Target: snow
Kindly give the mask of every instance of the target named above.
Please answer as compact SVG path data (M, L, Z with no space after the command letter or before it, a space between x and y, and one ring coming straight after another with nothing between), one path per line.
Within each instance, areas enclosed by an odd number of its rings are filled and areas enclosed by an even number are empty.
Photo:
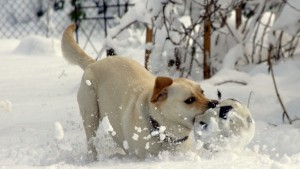
M102 119L101 124L101 125L103 129L106 133L111 132L113 136L114 135L116 134L112 126L111 125L110 120L109 122L108 116L106 116Z
M285 5L282 12L281 13L278 18L275 22L272 28L272 30L284 30L294 36L296 35L296 34L299 30L299 25L300 27L299 20L300 15L299 11L300 7L300 2L297 0L287 0L288 5Z
M55 39L50 39L35 35L31 35L21 39L20 43L14 51L15 54L19 54L31 56L36 56L40 57L45 56L54 56L61 55L60 52L61 52L60 49L59 41Z
M0 101L0 108L1 108L9 112L11 112L13 107L11 102L8 100L3 100L5 101Z
M54 123L55 128L54 137L58 140L62 140L64 137L64 131L62 126L61 123L57 122Z
M239 44L237 44L237 45L230 49L228 53L226 54L224 58L223 63L222 69L234 69L235 67L235 63L239 60L237 59L242 58L243 54L243 45Z
M256 123L255 135L251 143L241 152L228 151L211 154L207 154L195 151L173 154L169 152L164 152L157 157L150 157L143 161L130 157L123 158L109 157L110 153L114 152L116 148L112 140L105 136L99 137L97 141L99 154L99 162L87 163L85 155L87 149L84 130L76 99L81 77L83 72L80 68L70 65L61 57L61 53L58 49L59 39L48 39L31 35L30 40L0 40L0 44L4 46L0 48L0 168L112 168L208 168L246 168L283 169L300 168L300 121L296 121L291 125L282 122L282 110L275 93L271 77L268 73L268 66L264 64L256 65L244 72L240 72L233 70L223 70L209 80L199 82L204 90L207 97L217 99L217 89L222 92L222 99L229 98L236 98L244 103L248 104L249 94L253 93L249 101L249 108ZM296 57L284 60L274 65L275 74L281 96L292 119L300 116L299 112L300 57ZM103 131L113 132L109 119L104 118L101 124ZM128 143L124 140L123 147L128 148ZM137 135L141 128L136 126ZM155 134L162 134L163 128ZM145 149L150 147L149 143L145 145ZM246 84L235 83L236 80ZM141 59L137 58L142 64Z

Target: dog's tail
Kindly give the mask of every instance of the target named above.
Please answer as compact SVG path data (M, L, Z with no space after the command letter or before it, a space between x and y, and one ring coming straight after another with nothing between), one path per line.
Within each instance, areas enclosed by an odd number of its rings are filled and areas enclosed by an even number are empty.
M64 57L68 62L72 64L79 65L83 70L90 64L94 62L95 62L95 60L89 56L80 48L76 42L73 37L73 33L75 29L75 24L69 25L68 28L64 31L63 36L61 41L61 45L62 51Z

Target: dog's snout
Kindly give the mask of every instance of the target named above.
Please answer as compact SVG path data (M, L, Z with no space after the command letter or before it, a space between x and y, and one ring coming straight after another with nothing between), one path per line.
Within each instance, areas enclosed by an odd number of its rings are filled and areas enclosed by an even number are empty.
M208 107L210 108L214 108L220 103L216 100L212 100L208 102Z

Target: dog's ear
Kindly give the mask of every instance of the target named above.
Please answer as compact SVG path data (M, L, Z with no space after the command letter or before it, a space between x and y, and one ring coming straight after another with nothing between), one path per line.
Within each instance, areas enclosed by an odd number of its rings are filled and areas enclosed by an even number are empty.
M172 85L173 81L171 78L167 77L157 77L155 81L155 83L152 96L151 101L151 102L155 103L153 102L161 101L167 98L168 95L167 88L168 87Z

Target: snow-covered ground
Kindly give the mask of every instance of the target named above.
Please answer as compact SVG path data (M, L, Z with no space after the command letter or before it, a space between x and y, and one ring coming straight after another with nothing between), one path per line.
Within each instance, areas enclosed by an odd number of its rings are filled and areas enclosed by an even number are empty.
M236 98L247 104L250 93L252 93L249 103L250 109L256 122L256 131L253 141L241 152L230 151L217 153L212 155L198 154L194 152L182 153L171 155L166 152L159 156L140 161L130 158L120 159L113 157L107 157L114 151L114 145L106 135L100 135L98 148L102 150L99 155L100 161L93 163L85 164L85 156L86 148L85 137L76 100L76 95L82 73L80 68L69 65L61 56L59 40L31 36L21 40L0 40L0 164L0 168L47 168L51 169L58 168L126 168L130 169L137 168L218 168L275 169L300 168L300 121L296 121L291 125L282 123L282 110L276 96L271 77L268 73L268 68L266 64L257 65L250 68L245 72L239 72L231 70L223 70L209 80L199 82L204 90L206 95L211 98L217 98L217 88L222 92L222 99L229 98ZM300 73L300 57L294 57L294 59L284 60L274 66L275 74L281 96L291 118L300 117ZM247 85L242 85L235 83L221 83L228 80L232 80L247 83ZM137 55L131 57L138 58L144 57ZM136 52L143 54L143 50Z

